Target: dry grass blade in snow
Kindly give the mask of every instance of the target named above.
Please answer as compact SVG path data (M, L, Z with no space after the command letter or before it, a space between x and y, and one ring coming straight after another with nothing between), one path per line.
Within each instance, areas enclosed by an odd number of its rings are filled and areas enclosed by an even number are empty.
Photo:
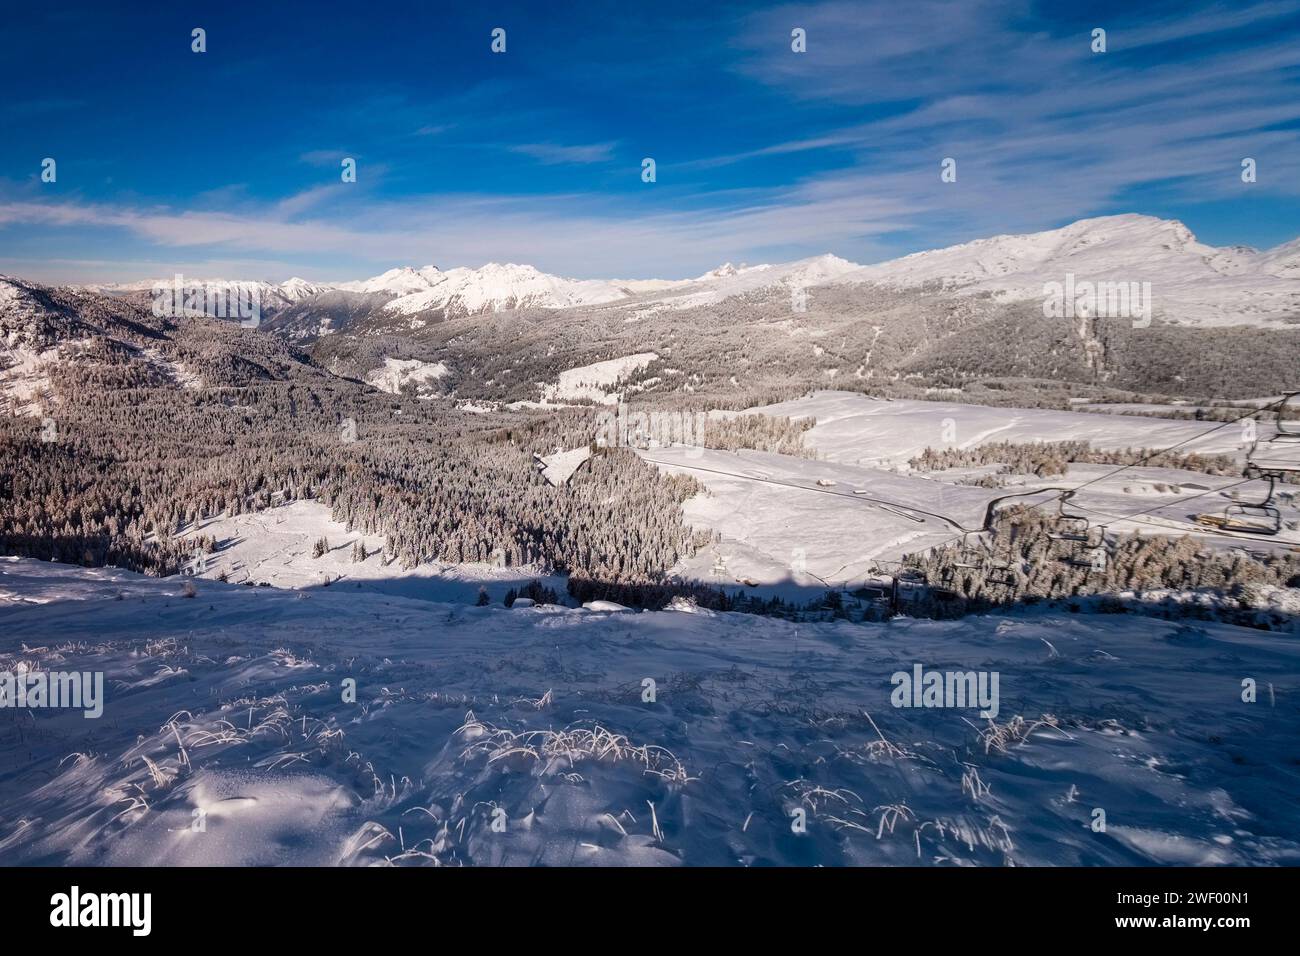
M612 732L598 724L589 727L575 726L560 730L531 730L515 732L481 722L471 714L456 732L469 742L461 755L466 758L487 753L489 763L515 758L522 758L543 763L541 775L548 775L561 764L570 769L583 760L610 761L630 761L640 765L645 773L676 783L684 783L691 779L682 763L667 749L654 745L635 745L626 736Z

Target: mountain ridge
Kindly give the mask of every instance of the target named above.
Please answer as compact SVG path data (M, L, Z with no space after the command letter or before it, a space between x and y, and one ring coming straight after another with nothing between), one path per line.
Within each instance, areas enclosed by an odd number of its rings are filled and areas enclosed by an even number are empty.
M1081 219L1059 228L1030 233L996 235L863 266L828 253L790 262L736 266L730 262L690 279L578 279L549 274L527 264L489 262L479 267L399 266L366 279L324 283L294 277L282 283L218 279L192 281L261 292L263 315L271 316L328 292L388 296L379 308L391 318L417 319L433 312L445 317L517 310L633 305L648 310L693 308L768 289L805 290L819 285L874 284L896 289L940 288L961 294L990 293L1005 301L1041 298L1048 283L1064 281L1067 273L1088 281L1150 283L1157 314L1167 321L1199 326L1300 322L1300 238L1261 251L1248 246L1215 247L1201 242L1182 221L1130 213ZM111 294L142 292L163 280L81 287Z

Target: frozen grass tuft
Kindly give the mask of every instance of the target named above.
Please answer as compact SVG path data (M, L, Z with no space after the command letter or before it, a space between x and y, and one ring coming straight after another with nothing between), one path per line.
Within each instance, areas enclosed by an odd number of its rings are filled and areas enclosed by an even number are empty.
M1020 715L1016 715L1005 723L1000 725L993 719L988 719L988 728L977 728L986 755L995 750L999 753L1008 753L1010 746L1022 746L1035 731L1042 727L1048 727L1054 730L1060 730L1059 721L1054 715L1043 714L1038 720L1030 722Z
M691 779L682 763L667 749L656 745L635 745L624 735L615 733L597 724L590 727L575 726L559 730L536 730L515 732L485 723L469 713L466 722L455 732L469 742L462 754L463 759L486 753L489 763L510 759L534 761L542 765L541 776L549 775L558 768L571 769L581 762L589 760L614 762L629 761L640 765L646 774L657 776L671 783L683 784Z
M871 725L877 735L878 739L867 743L865 747L866 752L871 759L917 759L917 754L893 743L885 737L868 712L862 711L863 715Z

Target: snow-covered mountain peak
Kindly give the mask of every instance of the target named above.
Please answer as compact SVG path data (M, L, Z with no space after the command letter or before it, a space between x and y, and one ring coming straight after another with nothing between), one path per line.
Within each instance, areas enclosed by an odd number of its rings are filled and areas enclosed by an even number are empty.
M308 297L329 290L329 286L311 281L298 277L292 277L278 286L281 293L289 299L296 300Z
M615 283L599 280L578 280L551 275L525 264L490 262L477 269L457 268L438 274L428 287L396 298L386 306L386 310L409 315L432 310L440 310L455 314L473 314L520 308L562 308L611 302L626 298L626 293Z
M767 264L749 265L742 263L738 266L730 262L726 263L692 280L684 280L675 284L684 285L694 282L712 282L729 279L751 273L773 269L774 266Z
M732 262L727 262L722 265L699 276L696 281L706 281L714 279L725 278L736 275L740 271Z
M1156 313L1168 320L1197 325L1255 324L1285 320L1300 313L1300 241L1262 253L1245 246L1219 248L1202 243L1183 222L1136 214L1127 214L1079 220L1061 228L1037 233L996 236L911 255L856 270L844 276L844 281L867 282L899 288L937 285L957 291L991 291L1005 298L1039 298L1048 282L1062 283L1069 274L1078 280L1137 283L1150 283Z
M397 295L404 295L427 290L437 283L443 275L436 266L428 265L420 268L405 266L394 268L367 279L337 284L335 288L340 290L365 293L391 293Z
M821 281L833 280L853 273L862 268L860 265L828 253L773 268L784 273L787 283L791 280L812 284Z

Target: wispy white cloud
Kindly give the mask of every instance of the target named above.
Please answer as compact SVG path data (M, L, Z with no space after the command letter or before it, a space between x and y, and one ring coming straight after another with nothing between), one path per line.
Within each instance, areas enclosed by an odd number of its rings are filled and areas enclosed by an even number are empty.
M317 149L304 152L299 155L299 160L306 164L318 167L338 167L343 158L354 154L345 149L339 148L333 149Z
M700 205L687 211L659 212L626 207L616 210L583 196L526 197L434 196L359 203L333 218L295 216L299 203L293 199L239 211L192 211L69 202L51 203L28 200L0 203L0 225L117 230L193 261L202 261L196 250L204 250L215 259L264 257L283 260L291 272L304 260L329 261L348 278L398 263L479 264L491 260L529 261L542 268L585 276L678 276L698 273L700 263L716 264L726 259L798 254L801 249L858 245L910 225L904 205L883 195L864 195L855 182L820 180L777 190L755 191L746 204ZM304 194L301 207L315 206L318 197Z
M753 14L738 35L739 70L805 105L830 101L871 108L876 116L849 126L823 127L818 134L694 162L699 167L760 160L813 146L853 156L833 174L837 179L858 176L862 190L886 189L918 218L927 211L945 226L928 230L967 238L1018 227L1041 228L1100 211L1142 187L1158 185L1189 204L1241 194L1240 160L1250 155L1271 172L1252 187L1268 195L1300 197L1300 49L1292 32L1270 28L1300 13L1298 0L1186 9L1154 25L1119 16L1106 17L1109 53L1093 54L1089 29L1053 35L1032 24L1029 5L981 0L955 5L927 0L879 7L834 1L810 6L790 6ZM808 53L793 54L786 39L793 25L807 29ZM958 182L940 183L939 162L947 156L958 160ZM1176 44L1178 56L1153 56L1142 52L1160 44Z
M617 176L618 143L635 141L622 128L603 130L612 140L580 143L569 125L567 142L549 141L552 115L536 105L504 119L499 102L512 102L519 89L501 78L481 83L455 101L420 103L399 92L374 90L340 107L347 124L321 139L361 144L383 162L362 159L356 185L328 181L275 200L255 200L236 187L185 203L100 202L0 190L0 225L130 237L144 247L151 265L182 257L192 272L204 262L263 262L281 278L294 271L347 279L401 263L452 265L511 259L569 275L638 277L694 275L724 260L790 258L829 251L867 262L897 252L900 233L914 244L935 245L994 233L1049 228L1089 214L1150 210L1128 203L1138 189L1194 204L1242 195L1239 161L1249 155L1260 163L1253 195L1300 198L1300 44L1279 25L1300 15L1300 0L1188 7L1155 22L1137 12L1106 17L1110 53L1092 54L1088 28L1046 30L1029 0L870 4L830 1L764 10L742 20L729 50L741 81L764 93L764 110L720 119L722 149L660 158L659 182L620 189L565 193L525 188L502 172L498 193L434 192L447 182L421 181L413 154L472 148L533 177L572 175L561 166L580 166L583 182ZM301 162L337 170L343 149L321 148L297 154ZM403 174L401 199L374 187L389 166ZM808 30L808 53L791 53L788 34L795 25ZM958 160L958 182L940 182L942 158ZM517 142L503 141L502 129L523 130ZM366 134L383 119L387 134Z
M605 143L570 145L565 145L550 143L529 143L513 145L507 148L512 152L528 156L544 164L552 165L563 164L591 164L609 162L612 158L616 143Z

